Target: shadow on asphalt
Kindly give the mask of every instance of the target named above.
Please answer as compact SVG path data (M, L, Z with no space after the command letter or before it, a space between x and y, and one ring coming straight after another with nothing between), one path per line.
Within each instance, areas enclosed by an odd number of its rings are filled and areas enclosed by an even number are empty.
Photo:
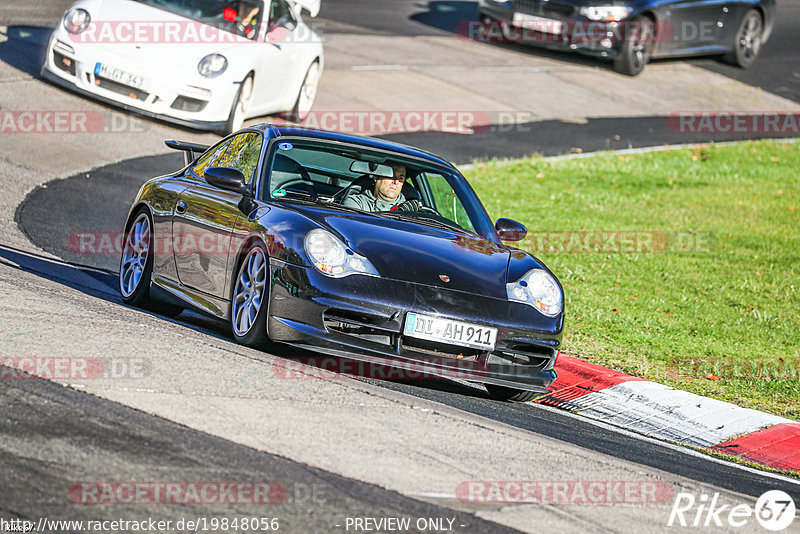
M273 362L273 372L287 379L344 379L348 377L373 380L390 384L402 385L436 392L451 393L469 397L489 399L488 394L482 389L439 377L433 374L400 370L377 364L356 361L279 343L274 343L264 347L264 352L288 361L283 363ZM6 245L0 243L0 264L29 273L100 299L124 306L117 292L117 270L113 271L59 260ZM139 311L207 335L232 343L227 322L189 310L184 311L176 318L167 317L146 309L135 308Z
M0 61L5 63L34 77L38 77L41 67L45 60L47 46L52 29L35 27L15 26L9 26L5 34L7 41L0 43Z

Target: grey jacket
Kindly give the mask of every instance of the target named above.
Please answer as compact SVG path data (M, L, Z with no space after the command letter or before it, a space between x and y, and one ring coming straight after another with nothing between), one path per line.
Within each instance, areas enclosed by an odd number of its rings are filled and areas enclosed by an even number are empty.
M394 201L383 201L376 198L371 190L368 189L358 194L349 195L342 203L342 205L359 209L364 211L371 212L389 211L394 207L405 202L405 197L401 192Z

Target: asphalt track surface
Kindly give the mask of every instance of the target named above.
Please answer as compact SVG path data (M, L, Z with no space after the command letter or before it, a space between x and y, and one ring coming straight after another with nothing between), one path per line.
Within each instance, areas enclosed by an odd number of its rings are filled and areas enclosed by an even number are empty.
M401 494L349 479L196 431L168 421L43 380L17 380L0 380L0 403L4 414L0 421L0 458L3 468L0 478L3 485L0 514L4 520L21 519L37 523L45 510L49 517L74 520L118 519L140 521L147 517L174 521L199 518L279 517L280 531L309 533L342 530L346 517L450 518L459 532L490 533L512 533L517 531L477 517L405 497ZM77 506L65 498L73 484L101 479L121 481L149 481L156 477L163 481L247 481L280 484L285 490L285 501L273 504L187 504L179 506L170 503L123 506L105 504ZM39 453L46 442L49 458L41 458Z
M539 405L502 403L491 400L483 388L447 380L396 381L357 377L376 385L434 401L599 452L756 497L766 491L777 487L774 479L752 470L746 470L677 448L597 425ZM182 154L171 154L166 156L145 157L110 165L66 179L51 182L31 192L17 210L16 221L32 242L91 274L111 288L115 288L119 257L116 253L87 254L65 248L65 243L77 243L76 234L83 232L119 232L130 204L141 184L149 177L164 174L182 166ZM222 338L228 338L226 324L185 312L177 318L186 328L200 329ZM794 485L781 483L781 488L800 500L800 482ZM273 354L287 358L297 359L297 350L288 348ZM85 210L78 221L74 216L75 205L93 206L93 210ZM312 353L307 353L298 360L304 363ZM382 376L379 369L366 376Z
M86 449L105 456L105 469L120 481L128 472L132 481L154 457L163 467L164 479L187 480L213 472L219 480L271 479L297 485L325 483L337 490L326 493L327 502L314 504L316 518L286 502L294 531L327 531L331 525L318 522L346 509L349 515L377 516L400 515L423 517L456 516L455 512L266 454L47 382L37 381L1 381L0 405L14 408L15 418L5 418L0 423L3 494L2 516L35 518L43 502L54 503L84 465L76 458L71 474L43 468L31 458L19 453L54 435L84 435ZM489 400L483 389L449 381L425 380L416 383L359 378L387 388L425 398L590 449L756 497L779 483L767 476L584 421L548 408L528 404L512 405ZM131 200L144 179L174 170L182 164L179 153L131 160L51 183L30 193L17 212L16 221L35 245L83 267L113 288L119 259L115 254L89 256L68 250L65 244L74 232L119 232ZM668 130L663 116L642 118L591 120L584 124L553 121L534 123L507 133L497 126L471 136L429 133L387 136L393 140L421 146L461 163L477 158L562 154L579 147L583 152L677 143L730 140L736 137L677 137ZM474 2L433 2L423 4L401 1L373 0L366 2L326 0L323 4L322 19L330 22L331 32L338 27L352 31L355 20L363 33L407 35L440 35L454 30L455 22L474 9ZM794 31L800 21L796 2L779 2L783 10L772 39L751 71L734 70L711 59L691 60L695 64L800 102L800 40ZM189 314L179 316L184 328L199 328L224 337L224 325ZM459 518L474 532L505 532L504 528L463 513ZM63 504L65 516L117 514L119 510L83 510ZM530 48L530 52L586 65L586 58ZM800 502L800 486L780 483L780 487ZM220 515L217 510L198 507L195 515ZM177 514L166 506L161 515L167 519ZM85 217L75 221L76 205ZM35 475L35 488L27 480ZM182 509L179 516L193 515Z

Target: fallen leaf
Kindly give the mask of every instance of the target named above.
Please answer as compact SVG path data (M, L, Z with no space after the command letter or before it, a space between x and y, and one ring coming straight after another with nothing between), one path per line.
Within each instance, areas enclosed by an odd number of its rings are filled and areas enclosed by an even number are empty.
M762 273L761 275L760 271L756 271L755 274L756 276L761 277L762 277Z
M636 296L630 296L630 299L633 300L638 299L638 297Z
M789 206L788 209L790 211L795 211L795 207L793 206Z
M705 376L706 379L713 380L720 380L719 377L718 377L711 373L707 373Z

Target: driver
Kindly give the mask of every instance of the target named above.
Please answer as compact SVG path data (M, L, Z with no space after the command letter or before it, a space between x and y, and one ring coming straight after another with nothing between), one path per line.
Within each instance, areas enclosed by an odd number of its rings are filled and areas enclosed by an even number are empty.
M407 170L404 165L392 162L386 162L392 167L394 174L393 178L381 177L375 177L373 190L365 189L363 192L351 195L344 199L342 205L355 208L369 212L391 211L395 209L405 210L414 207L410 206L411 201L406 201L402 191L406 176Z
M259 6L250 2L244 1L239 1L239 12L240 16L237 25L239 30L249 38L253 39L257 33L258 21L257 15L259 14L260 10Z

